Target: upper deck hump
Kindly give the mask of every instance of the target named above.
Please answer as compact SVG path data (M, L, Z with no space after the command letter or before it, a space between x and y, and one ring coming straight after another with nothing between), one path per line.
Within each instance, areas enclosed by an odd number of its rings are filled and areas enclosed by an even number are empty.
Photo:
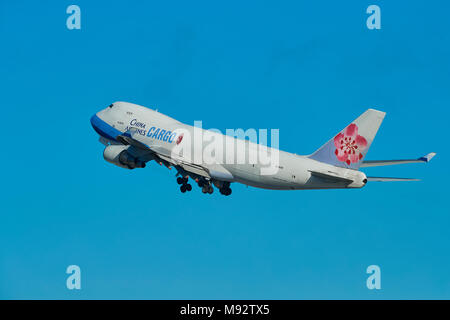
M131 112L136 112L143 115L148 115L152 118L166 122L182 123L181 122L171 117L161 113L156 110L143 106L127 102L119 101L113 103L113 105Z

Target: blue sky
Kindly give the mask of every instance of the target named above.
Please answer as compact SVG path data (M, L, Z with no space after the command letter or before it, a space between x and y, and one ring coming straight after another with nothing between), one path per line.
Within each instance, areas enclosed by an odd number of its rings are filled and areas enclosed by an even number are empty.
M449 1L227 1L39 1L1 1L0 6L1 60L0 77L3 134L0 227L0 298L7 299L120 299L385 299L450 298L450 244L448 194L448 126L450 95ZM366 169L368 175L415 177L424 179L415 183L372 183L360 190L300 191L266 191L234 184L232 197L202 195L199 189L181 195L172 172L153 163L143 170L126 171L105 162L102 157L103 149L89 123L90 116L118 99L155 108L188 124L201 119L205 128L279 128L281 149L301 154L310 154L369 107L388 112L367 159L409 158L435 151L439 155L429 164ZM82 290L66 290L66 267L72 264L81 266ZM365 9L372 3L381 7L382 30L367 30ZM381 290L367 290L365 269L372 264L381 266ZM66 29L66 7L74 3L81 7L81 30Z

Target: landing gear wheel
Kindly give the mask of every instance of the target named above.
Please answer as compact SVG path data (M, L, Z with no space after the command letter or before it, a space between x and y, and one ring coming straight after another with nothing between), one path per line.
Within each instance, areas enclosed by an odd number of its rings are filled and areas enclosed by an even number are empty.
M192 185L190 184L186 184L185 186L187 191L191 191L192 189Z
M183 178L179 177L177 179L177 183L181 185L182 183L183 185Z
M212 194L214 190L212 186L210 185L204 185L202 189L202 192L206 194L206 193L211 194Z
M226 196L229 196L231 193L232 192L230 188L229 187L227 188L222 188L220 189L220 193Z
M185 185L181 185L180 187L180 191L183 193L187 192L186 191L186 186Z

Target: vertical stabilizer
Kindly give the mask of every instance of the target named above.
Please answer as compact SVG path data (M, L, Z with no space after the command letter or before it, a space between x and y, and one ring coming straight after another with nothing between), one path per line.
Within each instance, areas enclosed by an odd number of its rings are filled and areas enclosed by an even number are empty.
M358 170L375 137L376 134L385 116L385 112L372 109L368 109L355 120L310 156L309 158L322 162L340 167L348 168Z

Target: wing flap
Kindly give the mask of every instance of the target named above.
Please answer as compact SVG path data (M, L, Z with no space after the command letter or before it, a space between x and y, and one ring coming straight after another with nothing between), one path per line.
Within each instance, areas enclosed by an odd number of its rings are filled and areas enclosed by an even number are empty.
M202 166L191 163L186 162L179 159L174 159L168 156L166 156L162 154L158 154L158 157L163 160L166 161L174 166L179 167L180 167L185 171L201 176L202 176L209 179L211 177L208 171L204 168Z
M181 164L180 166L186 171L190 172L194 174L208 178L211 178L209 174L203 167L194 165L192 164Z

